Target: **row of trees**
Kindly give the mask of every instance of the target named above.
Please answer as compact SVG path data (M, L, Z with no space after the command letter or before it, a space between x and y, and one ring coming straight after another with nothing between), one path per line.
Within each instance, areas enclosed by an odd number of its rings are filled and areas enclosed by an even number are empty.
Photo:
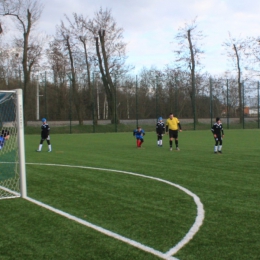
M192 118L194 115L194 109L190 100L190 74L168 68L164 72L151 69L143 69L139 76L134 77L130 76L122 78L112 78L115 89L115 99L113 105L116 108L114 117L117 123L121 119L153 119L162 116L166 118L169 112L173 112L181 118ZM27 116L28 120L38 120L40 115L54 121L61 120L78 120L78 108L81 113L82 120L93 120L96 124L98 120L111 119L109 112L107 96L104 89L100 73L92 73L91 78L91 89L88 85L89 79L84 75L79 75L76 73L75 80L78 87L77 98L77 107L75 106L73 94L72 82L70 77L65 78L65 82L55 83L53 79L54 75L47 74L47 72L33 77L29 85L30 91L28 95L30 102L27 112ZM195 83L196 87L195 100L196 122L198 118L209 118L220 116L235 117L239 117L239 96L236 79L209 78L205 75L200 77L196 77ZM259 108L259 83L247 81L242 83L242 103L243 107L248 106L255 109ZM18 80L10 80L5 84L4 89L12 89L22 83Z
M143 69L137 79L131 75L131 67L126 66L126 44L123 40L123 29L117 26L110 10L100 8L91 19L75 12L70 19L67 14L56 28L56 34L52 36L43 36L36 31L43 7L41 0L14 0L10 1L0 0L0 13L3 23L1 27L0 46L0 88L6 89L22 87L24 92L24 99L25 121L35 119L35 107L31 103L37 104L37 95L36 86L41 82L42 94L46 97L42 101L41 107L46 107L41 113L49 113L49 118L58 119L65 119L66 115L70 114L82 124L84 119L92 117L95 123L101 117L111 119L111 123L118 122L119 118L132 118L131 113L147 118L158 116L173 110L183 117L194 117L194 121L211 107L210 99L216 99L214 107L218 109L217 114L221 113L224 100L223 95L223 86L226 86L226 82L206 73L201 72L202 65L201 60L203 53L203 33L198 31L196 19L180 28L175 38L179 48L175 50L176 56L175 65L161 70L155 68ZM231 78L230 83L229 102L233 101L235 114L238 112L241 121L243 116L242 73L246 67L251 72L258 66L260 56L259 51L259 40L256 36L244 39L236 39L229 35L229 39L223 44L226 48L228 58L232 61L236 71L235 76L227 71L223 78ZM8 33L8 24L4 18L12 18L19 31L10 45L3 42ZM213 91L209 83L209 77L214 78ZM211 97L212 92L217 94ZM248 80L244 75L243 79Z

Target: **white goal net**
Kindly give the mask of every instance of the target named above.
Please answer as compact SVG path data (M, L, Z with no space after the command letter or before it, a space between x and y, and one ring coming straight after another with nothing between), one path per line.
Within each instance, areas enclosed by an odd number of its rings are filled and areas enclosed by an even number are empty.
M19 197L26 197L25 163L24 146L24 135L23 114L22 93L21 89L10 91L0 91L0 163L0 199Z

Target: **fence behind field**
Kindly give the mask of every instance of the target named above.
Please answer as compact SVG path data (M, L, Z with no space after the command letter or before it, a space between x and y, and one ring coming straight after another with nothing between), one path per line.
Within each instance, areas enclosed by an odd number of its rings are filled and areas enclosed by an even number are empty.
M157 121L156 119L142 119L138 120L120 120L120 124L111 124L111 120L99 120L95 127L92 120L83 120L83 126L79 127L78 121L47 121L51 127L51 131L55 133L57 128L65 128L64 133L93 133L116 132L129 132L135 129L138 124L147 131L155 131L155 128ZM259 122L258 118L254 117L246 117L244 120L244 124L241 124L239 118L221 118L222 123L225 129L259 129ZM212 125L215 121L215 118L202 118L198 120L196 126L196 130L210 130ZM183 130L194 130L194 123L193 119L183 118L179 118ZM37 121L28 121L27 126L30 127L36 127L40 129L41 122Z
M77 88L73 90L69 78L54 83L51 77L36 78L30 82L30 90L27 94L31 103L26 112L26 124L30 127L39 126L41 117L46 117L52 128L65 127L65 133L82 132L113 132L132 131L138 124L150 130L154 132L157 119L161 115L165 121L171 111L178 117L184 129L191 130L209 129L215 121L215 117L220 117L225 129L245 128L260 128L259 83L248 80L240 83L238 88L236 80L196 78L195 96L193 95L188 78L164 77L155 77L127 79L116 78L115 91L110 99L106 92L99 76L93 75L90 86L87 80L81 78L77 80Z

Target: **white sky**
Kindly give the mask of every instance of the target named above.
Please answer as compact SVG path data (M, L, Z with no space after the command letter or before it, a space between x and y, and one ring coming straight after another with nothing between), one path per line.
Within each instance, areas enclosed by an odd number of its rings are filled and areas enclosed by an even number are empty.
M176 36L178 28L184 26L185 22L190 22L197 16L198 29L202 31L207 37L203 40L204 44L205 57L202 62L209 73L214 74L224 73L228 66L228 62L226 56L221 54L226 52L221 45L224 41L228 39L228 32L235 37L260 36L260 0L43 0L45 6L39 24L40 28L48 34L55 34L55 27L64 18L64 14L70 15L74 12L92 18L95 12L101 7L111 9L114 18L118 26L124 28L124 40L128 43L127 47L128 63L136 67L135 72L137 73L144 67L150 69L152 65L161 70L165 65L174 63L174 37Z

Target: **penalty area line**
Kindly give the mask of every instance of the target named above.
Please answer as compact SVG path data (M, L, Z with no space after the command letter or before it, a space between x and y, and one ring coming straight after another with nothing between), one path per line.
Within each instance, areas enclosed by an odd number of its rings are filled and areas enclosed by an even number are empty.
M155 177L150 176L131 172L102 168L91 167L85 166L65 165L59 164L37 163L27 163L25 164L36 165L52 166L63 167L73 168L90 169L95 170L112 172L126 174L139 177L150 179L164 183L179 189L188 195L192 197L197 207L197 215L194 223L182 240L177 243L176 245L171 248L165 253L160 252L154 249L141 244L137 242L123 237L117 234L107 230L109 232L114 235L127 240L128 241L132 241L131 246L132 245L146 251L158 256L164 259L173 259L177 260L178 259L172 256L175 254L188 243L192 240L195 235L199 230L203 223L205 215L204 207L200 200L198 196L182 186L166 180ZM151 250L155 253L148 251L145 249ZM125 242L126 241L118 238L117 239L121 240ZM104 231L106 229L100 228ZM92 225L94 224L88 223ZM159 255L156 254L159 253Z
M163 259L172 260L178 260L177 258L167 255L161 252L149 247L135 241L127 238L115 233L98 226L67 213L55 208L36 200L29 197L26 197L25 199L35 204L51 211L62 216L74 221L78 223L93 229L108 236L121 241L137 248L154 255L159 257Z

